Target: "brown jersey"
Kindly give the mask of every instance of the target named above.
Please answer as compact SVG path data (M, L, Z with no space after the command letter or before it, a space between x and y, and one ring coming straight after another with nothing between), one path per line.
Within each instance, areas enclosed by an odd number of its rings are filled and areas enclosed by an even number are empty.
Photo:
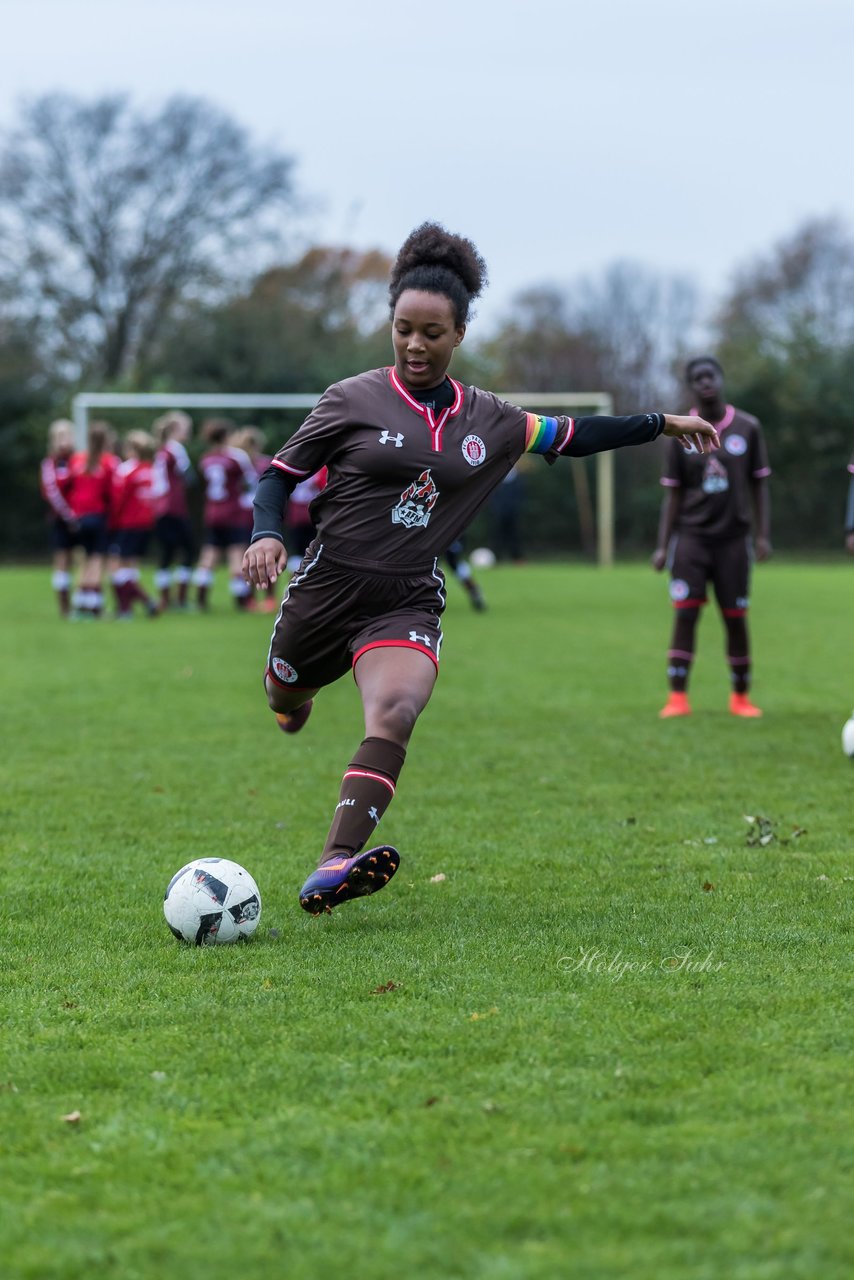
M451 381L454 402L437 413L410 394L392 367L364 373L329 387L302 426L274 457L272 466L297 481L328 465L328 484L310 508L320 541L356 564L380 564L399 571L429 567L460 534L524 452L541 452L549 463L563 454L594 452L598 448L653 440L663 429L662 415L652 414L617 420L540 417L510 404L488 392ZM611 439L606 426L615 422L620 439ZM256 538L270 528L262 522Z
M674 532L689 532L720 540L742 537L750 531L752 524L752 485L772 474L759 421L754 417L728 404L723 420L716 424L721 440L720 450L708 455L685 451L677 439L672 439L665 458L661 485L681 490L681 500L674 524Z

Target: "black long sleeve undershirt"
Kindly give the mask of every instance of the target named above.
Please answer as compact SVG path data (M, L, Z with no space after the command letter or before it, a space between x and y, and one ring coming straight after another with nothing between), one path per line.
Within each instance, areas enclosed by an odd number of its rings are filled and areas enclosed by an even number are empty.
M615 417L597 416L575 418L575 430L569 445L564 451L564 456L587 456L625 446L647 443L657 439L664 429L665 422L664 415L659 413L650 413Z
M253 506L254 517L251 544L264 537L274 537L284 544L283 527L284 516L290 495L298 483L298 478L287 474L280 469L271 465L264 471L259 480L255 495Z

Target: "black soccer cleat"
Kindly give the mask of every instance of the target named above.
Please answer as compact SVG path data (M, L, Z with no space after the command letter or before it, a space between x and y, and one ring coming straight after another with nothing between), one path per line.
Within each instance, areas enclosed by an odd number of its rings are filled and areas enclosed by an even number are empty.
M331 912L332 908L353 898L369 895L383 888L395 873L399 865L400 857L398 851L390 846L380 846L347 858L339 856L330 859L319 867L308 877L299 894L300 904L305 910L314 915Z

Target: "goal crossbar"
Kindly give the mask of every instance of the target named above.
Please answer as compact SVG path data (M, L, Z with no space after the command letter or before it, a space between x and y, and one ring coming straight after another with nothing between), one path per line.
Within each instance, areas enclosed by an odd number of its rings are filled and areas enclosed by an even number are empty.
M179 410L190 409L217 410L232 409L311 410L320 398L319 393L265 394L151 392L141 393L80 392L72 398L72 412L78 449L86 447L90 412L94 409L141 409ZM514 391L496 393L500 398L523 408L550 409L556 413L585 409L594 414L610 415L613 411L612 396L605 392L537 392ZM605 452L596 455L596 490L597 560L600 565L612 565L614 558L614 477L613 453Z

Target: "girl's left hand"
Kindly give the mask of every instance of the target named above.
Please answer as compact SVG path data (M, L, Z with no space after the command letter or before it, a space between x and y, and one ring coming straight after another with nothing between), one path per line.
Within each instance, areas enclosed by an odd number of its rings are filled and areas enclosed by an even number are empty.
M720 447L720 438L715 427L702 419L693 416L666 415L663 435L679 439L681 445L688 452L697 452L703 454L709 454Z

